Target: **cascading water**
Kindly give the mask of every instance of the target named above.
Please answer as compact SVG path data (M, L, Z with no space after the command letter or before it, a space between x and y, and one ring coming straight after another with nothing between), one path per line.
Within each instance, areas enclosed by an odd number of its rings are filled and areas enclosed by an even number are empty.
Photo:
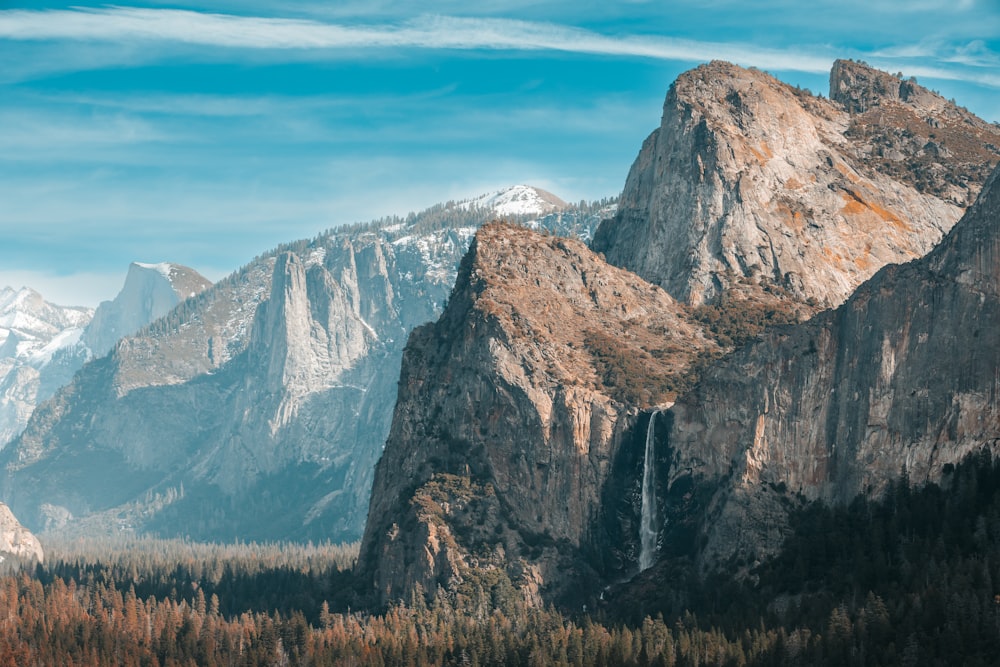
M657 524L657 511L655 495L655 472L654 457L655 435L655 423L659 410L651 412L646 437L641 494L640 548L639 561L639 568L640 572L650 568L655 560L658 533Z

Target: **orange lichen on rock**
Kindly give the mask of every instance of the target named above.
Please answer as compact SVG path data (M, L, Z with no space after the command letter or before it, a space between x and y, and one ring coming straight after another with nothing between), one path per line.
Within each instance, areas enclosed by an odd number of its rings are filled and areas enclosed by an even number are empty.
M845 203L841 211L845 215L857 216L870 212L882 220L891 224L895 227L907 232L913 232L912 228L908 223L892 212L876 203L868 201L862 198L855 192L848 190L841 193Z
M805 223L805 218L802 212L798 210L794 210L786 201L778 201L775 205L775 210L782 218L787 226L796 232L800 232L804 229Z
M769 160L775 155L766 142L761 142L758 148L750 145L747 146L748 150L753 154L761 165L765 164Z

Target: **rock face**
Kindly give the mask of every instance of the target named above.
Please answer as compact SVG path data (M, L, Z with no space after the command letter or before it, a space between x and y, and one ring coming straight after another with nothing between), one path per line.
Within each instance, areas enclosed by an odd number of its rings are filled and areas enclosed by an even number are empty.
M410 329L435 317L448 297L458 263L479 224L494 213L488 209L455 205L435 207L421 214L326 233L275 249L176 308L142 331L119 342L109 356L90 363L34 417L22 436L2 454L7 475L0 488L5 499L30 527L97 532L125 530L214 540L251 539L356 540L361 536L374 467L389 430L403 346ZM563 231L595 228L606 207L564 209L531 223Z
M631 270L687 303L710 303L735 287L775 285L795 300L836 306L885 264L908 261L926 254L961 215L1000 156L1000 128L982 121L910 81L903 81L857 63L837 61L831 75L831 101L797 90L762 72L715 61L680 75L666 97L661 125L645 142L629 174L616 217L601 225L592 246L614 264Z
M906 80L853 61L837 60L830 75L830 98L851 115L845 136L852 141L854 160L868 168L914 187L919 191L964 207L972 203L998 157L998 126L986 122L937 94L918 85L913 78Z
M44 562L44 555L42 547L38 539L30 532L20 524L7 505L0 503L0 560L6 555L13 556L20 559L34 560L40 562Z
M376 473L359 567L383 601L405 597L417 582L426 592L461 579L470 565L503 568L531 594L541 586L560 586L575 556L591 547L603 490L625 436L635 423L639 406L668 400L698 353L715 347L666 292L602 261L578 241L549 237L499 223L481 229L464 259L448 307L436 323L415 329L406 348L392 429Z
M670 548L696 551L704 570L732 560L754 562L780 547L785 516L796 495L843 505L859 494L877 496L905 471L912 483L940 482L954 463L984 447L1000 452L1000 252L1000 170L996 170L974 206L934 251L918 261L884 268L836 310L821 314L805 325L774 332L708 371L701 383L670 410L668 489L663 500L667 517L663 543L673 543L672 526L698 525L697 537Z

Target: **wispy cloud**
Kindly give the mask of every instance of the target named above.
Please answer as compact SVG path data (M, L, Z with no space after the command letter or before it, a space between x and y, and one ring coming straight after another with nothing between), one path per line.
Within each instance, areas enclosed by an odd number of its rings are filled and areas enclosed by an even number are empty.
M395 25L346 25L308 20L212 14L181 10L126 8L35 11L11 10L0 13L0 38L11 40L72 40L84 42L164 42L222 48L297 51L408 48L464 50L546 50L586 54L691 61L721 58L778 70L821 72L829 67L830 57L789 50L771 49L746 44L720 43L637 35L604 35L596 32L557 24L494 18L423 17Z
M676 37L629 34L606 34L562 24L504 18L463 18L451 16L425 16L396 23L364 24L198 12L190 10L114 7L49 10L0 10L0 39L12 42L71 42L83 51L81 58L41 61L30 59L0 65L0 70L9 79L65 68L91 69L117 63L132 66L164 56L167 49L183 46L211 50L211 57L220 57L219 50L270 52L270 57L287 60L349 57L361 51L404 49L544 51L689 62L722 59L775 71L826 73L833 58L845 54L829 45L806 45L771 48L749 43L685 39ZM929 58L940 64L937 68L922 67L931 76L1000 88L1000 75L980 69L995 65L997 57L983 42L974 40L961 45L916 43L889 47L856 56L898 59Z

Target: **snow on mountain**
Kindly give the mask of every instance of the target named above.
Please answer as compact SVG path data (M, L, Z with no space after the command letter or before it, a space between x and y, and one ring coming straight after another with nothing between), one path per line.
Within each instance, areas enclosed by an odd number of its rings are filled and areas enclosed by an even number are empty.
M39 293L25 286L16 291L6 286L0 293L0 357L26 360L31 358L42 348L52 349L52 342L58 344L67 340L62 334L74 330L78 331L89 322L93 315L93 309L78 307L63 307L46 302ZM16 346L4 344L16 339Z
M156 271L167 280L170 281L171 275L171 270L173 266L169 263L164 262L158 263L151 263L133 262L134 265L139 268Z
M491 210L500 216L540 216L567 208L567 203L551 193L536 187L525 185L516 185L504 189L485 194L470 200L460 202L456 205L463 210L479 209L484 210Z
M397 248L410 248L419 254L425 271L424 279L439 285L450 285L454 278L454 255L461 255L468 246L479 226L466 226L430 233L407 235L399 238L391 243ZM467 210L481 210L479 209L463 209Z

